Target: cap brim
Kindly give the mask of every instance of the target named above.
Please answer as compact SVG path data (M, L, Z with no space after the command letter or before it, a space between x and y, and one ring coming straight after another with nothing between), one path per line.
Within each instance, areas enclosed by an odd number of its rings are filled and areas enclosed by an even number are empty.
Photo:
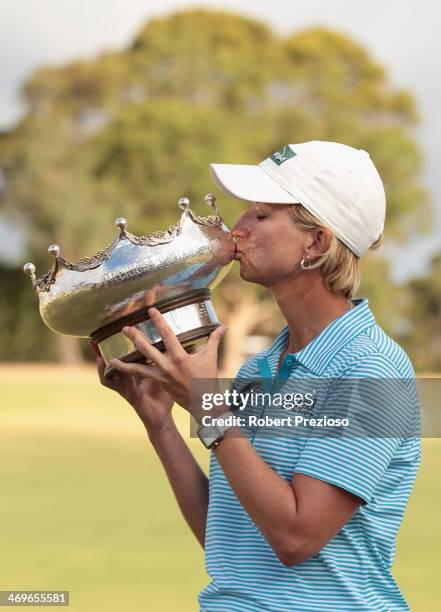
M288 204L294 204L298 202L293 196L274 181L260 166L254 165L222 164L210 164L210 170L214 181L225 195L245 201L254 202Z

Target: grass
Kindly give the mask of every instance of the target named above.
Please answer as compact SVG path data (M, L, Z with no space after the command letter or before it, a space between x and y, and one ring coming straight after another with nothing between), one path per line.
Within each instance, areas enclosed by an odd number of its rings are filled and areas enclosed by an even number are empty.
M0 543L2 555L0 589L65 589L71 592L71 609L83 612L150 611L184 612L197 610L196 593L209 581L204 570L203 553L184 523L144 431L134 411L116 395L98 385L94 369L72 369L38 366L1 366L0 379L3 404L0 413L1 444L0 449L1 524ZM423 462L400 535L394 572L413 611L438 610L440 564L438 554L441 544L441 494L439 483L441 468L441 440L430 439L424 441ZM191 447L206 469L208 456L197 440L189 440ZM189 423L185 413L180 409L176 414L182 432L187 433Z

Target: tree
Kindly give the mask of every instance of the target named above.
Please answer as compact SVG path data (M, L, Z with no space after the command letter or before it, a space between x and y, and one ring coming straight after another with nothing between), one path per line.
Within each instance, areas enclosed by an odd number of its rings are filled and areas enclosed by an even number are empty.
M314 139L339 140L369 151L385 181L389 201L388 236L405 240L408 226L421 228L429 212L428 201L419 183L421 160L412 132L417 118L411 96L390 86L384 69L374 62L363 48L345 36L325 29L313 29L285 38L278 37L262 23L228 13L192 10L148 22L126 49L54 69L43 69L33 75L23 90L30 109L21 124L0 139L0 163L7 180L1 200L6 209L28 228L28 255L40 266L47 266L46 246L54 241L61 244L63 254L70 258L95 252L113 237L111 222L117 216L127 216L131 231L145 233L174 222L177 216L176 199L185 194L197 202L213 188L207 168L209 161L256 163L284 144ZM232 288L238 281L236 271L220 285L216 299L225 321L236 319L236 334L225 350L230 356L241 346L245 334L274 328L279 321L271 309L271 302L256 286L242 284L239 292ZM220 211L230 226L240 213L237 202L221 199ZM383 276L370 283L383 289L375 295L392 294L391 282ZM263 301L256 310L255 300ZM367 282L371 273L367 264Z
M407 285L407 299L404 323L401 335L401 340L420 368L427 371L439 371L441 367L441 253L433 257L431 266L426 275L410 280Z

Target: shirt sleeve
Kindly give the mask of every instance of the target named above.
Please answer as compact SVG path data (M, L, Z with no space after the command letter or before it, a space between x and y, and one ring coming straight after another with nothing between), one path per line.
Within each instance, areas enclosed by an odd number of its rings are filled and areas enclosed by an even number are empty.
M345 379L333 381L317 416L324 417L329 415L347 419L348 425L337 430L332 427L322 429L314 427L307 439L295 468L295 473L302 473L335 485L356 495L366 504L371 500L380 481L389 467L393 457L404 441L414 434L413 429L418 402L413 392L412 380L402 378L381 355L374 355L363 361L346 373ZM383 371L383 377L379 378L379 371Z

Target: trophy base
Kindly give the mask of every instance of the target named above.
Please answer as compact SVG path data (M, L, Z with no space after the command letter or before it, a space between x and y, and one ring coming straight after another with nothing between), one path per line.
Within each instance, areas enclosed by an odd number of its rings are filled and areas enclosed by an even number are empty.
M209 289L200 289L191 291L176 297L161 301L151 305L158 309L172 329L185 349L190 352L199 345L204 343L213 330L220 325L211 301L211 293ZM111 377L116 371L110 364L111 359L115 357L127 362L150 363L143 355L137 351L135 346L122 332L123 327L129 325L138 328L158 350L166 351L159 332L148 315L148 308L143 308L93 332L90 337L98 346L106 365L104 377Z

